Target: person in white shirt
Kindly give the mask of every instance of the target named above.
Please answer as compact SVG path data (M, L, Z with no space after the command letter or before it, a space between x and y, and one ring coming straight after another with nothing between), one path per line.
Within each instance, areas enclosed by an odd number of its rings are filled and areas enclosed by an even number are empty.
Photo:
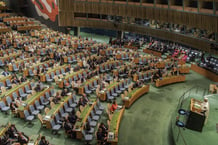
M204 100L204 102L202 102L201 107L202 111L205 115L206 116L205 123L205 125L208 119L209 113L209 105L208 98L205 97Z

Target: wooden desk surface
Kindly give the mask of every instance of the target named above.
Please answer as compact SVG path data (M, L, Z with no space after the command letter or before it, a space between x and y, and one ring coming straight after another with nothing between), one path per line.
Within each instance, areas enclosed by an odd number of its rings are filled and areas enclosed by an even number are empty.
M120 110L118 110L113 113L111 121L110 120L109 132L113 132L114 134L114 139L109 139L108 137L107 142L108 142L112 144L113 145L117 145L118 141L118 136L119 128L122 117L125 110L125 107L124 107Z
M7 123L6 126L4 126L0 127L0 137L3 136L8 129L11 125L10 123Z
M210 71L198 66L198 65L195 64L191 64L191 69L196 72L206 77L215 82L218 82L218 75Z
M124 97L123 103L124 101L125 108L130 108L131 106L136 100L149 91L150 86L149 85L145 85L140 88L137 88L133 89L129 94L128 92L128 97L127 95L125 99Z
M87 104L84 109L81 113L80 118L82 119L78 121L77 120L74 126L74 131L76 131L76 138L78 139L82 139L83 135L82 136L82 131L84 128L84 127L89 115L90 115L90 113L93 109L96 104L96 102L95 102L91 104Z
M55 114L57 114L59 112L60 108L62 108L64 104L64 103L69 102L67 101L73 97L71 96L64 96L66 97L62 98L60 103L56 104L55 105L55 106L50 109L48 113L49 114L47 114L42 117L43 119L44 122L45 120L46 128L51 128L50 120L54 118Z
M39 101L39 98L45 94L45 92L48 92L52 89L50 88L46 88L42 91L38 92L29 98L24 101L23 103L27 105L25 106L19 106L18 109L19 111L23 111L25 110L23 109L28 110L29 105L34 104L34 101L38 99Z
M161 80L158 79L156 82L155 86L158 87L170 84L180 82L184 82L186 77L183 75L179 75L177 76L172 76L164 78Z
M0 95L0 100L1 100L5 101L7 96L10 96L11 98L12 93L17 91L21 88L22 88L26 85L30 84L30 83L28 80L27 82L23 82L22 84L15 86L17 87L12 88L9 90L5 92Z

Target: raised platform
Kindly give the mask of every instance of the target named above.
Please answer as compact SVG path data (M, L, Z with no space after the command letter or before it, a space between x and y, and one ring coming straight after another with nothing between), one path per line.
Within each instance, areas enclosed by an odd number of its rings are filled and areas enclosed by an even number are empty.
M195 88L183 94L184 95L180 98L178 106L172 116L172 121L171 123L173 140L175 145L216 145L218 141L217 134L218 136L218 105L217 107L218 101L218 94L207 95L206 93L207 91L200 88ZM196 131L193 129L187 129L188 119L190 117L191 113L190 108L190 104L191 100L195 99L198 100L203 101L203 100L205 96L208 96L209 108L209 113L208 117L203 124L203 126L202 130ZM180 115L178 112L179 109L183 109L189 112L188 115ZM183 122L186 127L178 127L176 124L177 119L178 120L182 122ZM200 122L200 118L195 118L193 126ZM189 126L190 128L190 123Z

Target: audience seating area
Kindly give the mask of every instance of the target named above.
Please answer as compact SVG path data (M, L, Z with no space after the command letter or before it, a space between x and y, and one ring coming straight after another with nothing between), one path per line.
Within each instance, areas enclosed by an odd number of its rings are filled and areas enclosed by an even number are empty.
M14 16L12 14L2 13L0 17L3 21L0 25L1 38L0 51L0 67L1 71L0 85L1 89L0 100L0 109L5 116L12 115L19 118L24 122L34 125L39 121L42 128L49 130L55 135L64 130L66 136L73 140L78 139L88 143L96 142L117 144L119 140L119 127L126 108L130 108L139 98L149 93L149 88L154 87L158 89L163 86L186 81L186 74L191 73L189 68L203 75L207 72L210 72L211 76L205 76L217 82L218 59L214 57L205 58L204 53L190 48L175 44L169 44L153 38L147 39L140 39L142 46L136 46L132 44L135 41L129 40L130 45L127 45L127 39L123 45L100 43L89 38L76 37L46 28L42 28L41 25L26 17ZM26 138L28 143L38 144L42 136L34 135L30 135ZM102 133L100 127L102 123L107 126L106 135L106 140L101 140L98 135ZM0 136L2 140L11 124L5 126L0 128ZM2 31L4 27L12 31ZM101 118L106 117L106 120Z

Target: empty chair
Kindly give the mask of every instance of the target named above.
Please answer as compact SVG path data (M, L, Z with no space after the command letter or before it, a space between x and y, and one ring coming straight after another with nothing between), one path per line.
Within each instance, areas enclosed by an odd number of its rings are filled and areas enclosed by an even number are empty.
M39 104L38 99L37 101L36 99L35 104L36 109L40 111L41 113L41 110L45 109L44 108L44 106Z
M72 56L72 61L73 63L77 63L77 61L75 57L76 56Z
M63 122L60 117L58 113L55 115L55 117L56 123L60 125L64 124L63 123Z
M111 88L111 92L112 96L117 97L118 95L118 94L114 92L114 88Z
M45 100L45 99L42 95L40 98L41 104L45 106L49 105L49 100Z
M90 116L88 116L88 121L91 127L96 127L97 123L96 121L91 120Z
M65 71L62 67L61 70L61 74L66 75Z
M6 87L10 88L8 89L12 88L12 85L9 79L6 79Z
M82 130L82 132L84 139L87 143L88 145L89 143L90 142L93 140L93 135L91 134L86 134L84 130Z
M16 64L13 64L13 71L17 72L18 71L20 70L18 69Z
M54 72L51 72L51 79L54 79L55 75Z
M98 84L97 85L97 80L93 80L95 81L93 83L95 88L97 88Z
M22 99L27 97L27 94L23 92L23 89L21 87L19 90L19 94Z
M103 112L103 111L97 108L97 103L94 107L94 110L95 114L100 116Z
M68 63L72 64L73 62L71 58L71 57L66 58L68 59Z
M68 103L69 101L69 107L74 108L76 108L77 105L78 104L74 102L73 104L72 98L70 99L69 99Z
M67 103L64 103L64 108L65 112L69 113L72 112L73 109L69 107Z
M12 102L12 99L8 96L7 95L6 99L7 104L9 107Z
M54 119L53 119L51 120L50 121L50 122L52 130L52 134L57 134L61 127L61 125L57 124L56 125Z
M54 89L51 89L51 97L53 97L57 94L56 93Z
M114 96L110 95L110 94L107 90L106 96L107 94L107 100L109 101L114 100Z
M13 99L13 100L17 100L16 99L18 96L16 92L14 92L12 93Z
M59 70L56 70L56 75L59 76L60 74Z
M72 78L69 78L68 82L69 80L69 84L72 84Z
M0 82L0 88L3 87L5 87L3 83L4 82Z
M93 110L90 112L92 120L97 121L98 121L100 117L99 116L94 114Z
M115 89L116 93L121 94L123 92L119 90L117 85L116 84Z
M29 106L30 112L31 114L35 116L39 114L39 110L36 110L33 105L31 105Z
M91 94L92 92L93 91L89 90L87 85L85 85L85 93L87 94Z
M48 74L44 75L46 76L46 82L50 83L54 80L53 79L52 80Z
M78 79L77 76L74 76L73 79L75 81L79 80Z
M34 118L34 115L30 115L28 111L29 110L24 110L24 112L25 120L29 122L29 123L33 123L32 122Z
M33 82L30 83L31 89L35 88L35 83Z
M48 101L50 99L50 95L49 92L45 92L45 96Z
M126 90L125 89L122 85L122 83L119 84L119 89L122 91Z
M73 102L77 104L78 104L78 100L79 101L76 97L76 95L73 95Z
M29 69L28 72L29 72L29 76L33 77L34 75L33 71L31 70L33 69Z
M2 100L0 103L0 107L1 111L6 113L7 114L10 109L10 107L6 106L4 102Z
M103 68L103 66L100 66L100 71L101 73L105 73L106 72Z
M91 82L89 85L89 87L91 91L95 91L96 90L95 86L94 88Z
M69 114L67 113L65 113L63 109L64 108L60 108L59 113L60 111L60 115L63 119L64 118Z
M97 100L97 104L96 105L98 108L99 109L103 111L104 110L104 106L101 104L99 100Z
M31 94L32 93L32 89L31 91L28 85L25 85L25 91L27 94Z
M0 61L0 67L6 66L5 65L1 59Z

